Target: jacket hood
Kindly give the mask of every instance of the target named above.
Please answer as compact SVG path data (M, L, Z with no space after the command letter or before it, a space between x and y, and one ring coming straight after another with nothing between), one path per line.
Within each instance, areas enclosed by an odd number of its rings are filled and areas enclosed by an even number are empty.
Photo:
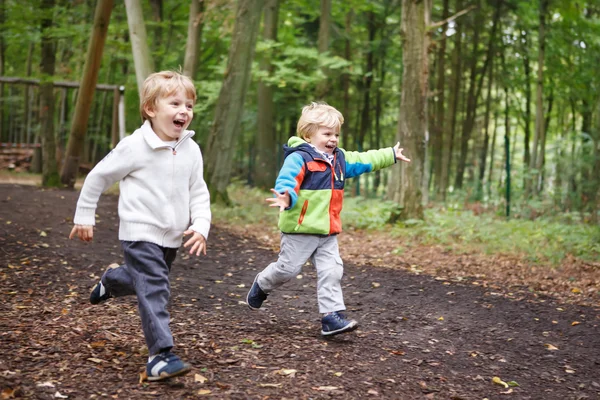
M288 141L287 145L283 145L284 153L284 158L288 156L292 153L298 151L303 151L309 154L314 158L323 159L323 156L317 151L307 142L303 139L296 136L292 136Z

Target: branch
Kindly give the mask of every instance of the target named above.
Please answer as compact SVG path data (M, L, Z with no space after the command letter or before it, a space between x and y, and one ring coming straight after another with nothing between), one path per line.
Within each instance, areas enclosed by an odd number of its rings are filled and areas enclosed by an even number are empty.
M435 23L428 26L429 31L430 30L442 26L454 20L463 15L476 8L477 8L476 4L471 6L451 16L444 20Z

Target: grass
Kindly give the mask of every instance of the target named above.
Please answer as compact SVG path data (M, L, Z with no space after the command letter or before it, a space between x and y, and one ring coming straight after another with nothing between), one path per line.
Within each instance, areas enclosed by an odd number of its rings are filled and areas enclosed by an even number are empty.
M513 255L524 257L533 263L557 265L566 257L570 255L589 261L600 261L600 227L587 224L568 222L569 218L559 215L534 220L516 219L507 220L490 213L475 215L469 210L443 208L438 206L427 209L425 221L409 220L392 226L386 223L394 207L394 203L373 199L345 197L342 219L345 229L359 229L386 232L398 238L407 246L414 244L440 245L456 253L477 252L490 255L497 254ZM250 188L235 182L229 189L229 194L237 206L230 208L219 206L213 206L213 217L215 221L247 225L259 225L263 229L277 229L277 211L268 207L264 199L270 196L268 192ZM395 252L403 252L400 246Z

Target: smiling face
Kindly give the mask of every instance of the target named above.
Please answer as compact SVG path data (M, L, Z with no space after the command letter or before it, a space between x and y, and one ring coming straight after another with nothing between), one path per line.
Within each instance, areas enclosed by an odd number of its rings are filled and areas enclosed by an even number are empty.
M193 113L194 99L188 96L183 88L179 88L175 91L166 97L159 97L154 105L149 105L144 109L149 118L154 131L161 140L166 141L178 140L181 135L191 122L193 117Z
M312 144L318 150L324 153L332 154L338 144L340 133L334 129L324 126L319 126L317 130L313 134L306 138L306 141Z

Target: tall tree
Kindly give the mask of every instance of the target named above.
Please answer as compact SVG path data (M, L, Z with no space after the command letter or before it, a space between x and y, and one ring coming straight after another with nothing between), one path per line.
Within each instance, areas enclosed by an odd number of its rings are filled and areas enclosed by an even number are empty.
M403 49L403 67L401 100L399 113L397 138L412 162L409 164L397 166L392 171L392 184L387 196L398 203L402 210L398 217L404 219L423 219L423 195L424 159L426 142L425 137L427 128L428 76L429 68L428 59L429 37L428 31L431 11L431 0L402 0L402 9L401 30Z
M54 84L51 82L55 72L56 56L56 41L51 33L55 0L42 0L41 7L42 18L41 19L41 38L42 36L40 70L45 75L40 85L40 126L42 146L42 186L49 187L54 186L58 186L60 183L56 159L56 145L54 123Z
M446 67L447 23L443 24L438 43L436 83L436 91L435 114L432 132L432 160L434 167L434 193L439 194L442 192L441 183L442 185L443 152L445 140L448 140L445 135L446 131L445 126L445 95ZM443 0L442 20L448 19L449 14L449 0Z
M276 153L275 108L273 86L260 80L258 84L258 99L256 147L257 160L255 168L254 182L256 186L265 189L270 188L274 184L276 172L277 160L274 156ZM279 7L279 0L266 0L263 25L263 39L267 41L277 41L277 30ZM273 73L273 67L269 49L262 56L260 60L260 69L265 73L269 75Z
M225 75L217 103L213 124L209 135L205 163L206 175L212 201L223 201L226 205L231 203L226 189L230 181L233 164L233 155L235 151L235 145L241 132L241 122L245 99L250 79L251 66L254 56L256 42L264 0L238 0L236 16Z
M187 39L184 60L183 74L193 79L196 76L198 56L199 56L203 22L204 0L191 0L190 5Z
M538 188L538 180L541 173L537 169L539 165L538 157L539 153L539 147L544 131L544 117L543 92L545 49L546 21L546 16L549 3L549 0L539 0L539 7L538 46L538 66L536 84L536 114L534 140L530 168L532 176L534 177L533 182L534 187ZM526 188L526 195L530 194L531 190L536 190L532 188Z
M68 187L73 188L77 177L80 159L82 153L86 131L100 66L110 18L113 6L113 0L98 0L95 10L92 33L89 41L86 59L80 85L69 137L65 159L61 172L61 182Z
M4 39L5 23L6 16L5 7L5 0L0 0L0 76L4 76L5 72L5 66L6 62L5 57L5 49L6 47ZM0 141L2 141L4 137L4 110L5 106L4 89L4 83L0 81Z
M143 15L143 11L140 0L125 0L130 39L135 67L136 79L139 93L140 92L144 81L150 74L154 72L154 64L148 44L146 30Z
M455 187L459 189L462 188L468 153L469 145L476 118L479 99L487 69L493 54L493 45L498 24L500 17L501 3L497 4L495 10L487 48L487 54L478 76L477 59L476 54L478 50L479 38L479 20L482 15L480 11L481 4L478 0L478 10L475 16L475 23L470 77L469 84L469 89L467 97L467 107L465 120L463 122L463 128L460 143L461 144L455 180ZM475 79L479 76L478 80Z
M462 73L462 49L463 23L456 23L455 34L454 48L452 56L452 74L450 86L449 112L449 137L445 140L442 155L442 173L440 182L442 198L445 200L447 191L449 184L454 144L460 99L460 92ZM463 5L463 0L456 0L457 11L461 9Z
M331 18L331 8L332 0L321 0L320 5L320 15L319 24L318 41L317 45L319 54L325 53L329 50ZM318 99L323 99L327 94L330 86L327 79L325 79L319 83L316 90ZM323 72L327 75L327 71L324 68Z

